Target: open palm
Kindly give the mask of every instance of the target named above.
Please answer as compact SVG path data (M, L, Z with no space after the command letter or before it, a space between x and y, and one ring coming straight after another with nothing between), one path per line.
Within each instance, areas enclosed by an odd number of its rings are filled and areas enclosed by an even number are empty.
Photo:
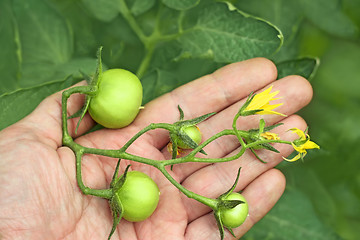
M77 185L75 174L75 156L69 148L61 146L62 135L61 124L61 93L56 93L43 101L33 113L17 123L0 132L0 239L107 239L112 225L112 217L107 201L97 197L83 195ZM273 124L280 121L285 124L276 129L281 138L290 140L297 136L285 130L294 127L305 130L306 124L299 116L291 115L306 105L311 100L312 88L306 80L297 76L291 76L275 81L277 73L273 63L265 59L259 58L229 65L211 74L183 86L148 103L133 123L128 127L116 130L104 129L81 136L95 124L88 115L81 124L78 136L73 133L77 119L69 120L69 130L78 143L85 146L107 149L118 149L139 130L151 123L165 122L170 123L177 121L179 117L177 105L181 106L187 119L193 118L209 112L219 113L199 125L205 139L224 129L231 127L233 117L250 92L259 91L273 84L273 90L280 90L281 99L276 101L285 103L276 110L289 116L285 117L274 115L256 116L239 119L238 124L239 129L256 128L260 116L268 123ZM249 216L244 224L233 230L237 236L241 236L269 211L280 197L285 187L285 179L281 172L272 168L293 151L290 145L275 145L280 154L262 150L257 154L268 163L261 163L250 153L245 153L241 158L231 162L211 164L190 163L175 165L171 173L174 178L189 190L205 196L215 198L228 189L234 182L238 168L242 167L240 178L236 190L242 190L249 203ZM134 162L122 161L120 171L124 170L127 164L132 164L130 169L142 171L152 177L159 186L161 193L159 205L153 215L143 222L133 223L122 220L112 238L128 240L135 239L147 240L154 239L220 239L215 220L209 208L183 195L156 168ZM108 188L118 159L89 155L83 157L82 167L84 184L92 188ZM142 136L128 149L130 153L154 159L166 159L170 157L166 149L169 139L167 132L163 130L154 130ZM211 143L205 149L209 157L224 157L238 151L239 143L232 137L227 136ZM83 96L75 95L69 99L68 106L69 115L77 111L83 102ZM226 232L225 239L232 239L231 235Z

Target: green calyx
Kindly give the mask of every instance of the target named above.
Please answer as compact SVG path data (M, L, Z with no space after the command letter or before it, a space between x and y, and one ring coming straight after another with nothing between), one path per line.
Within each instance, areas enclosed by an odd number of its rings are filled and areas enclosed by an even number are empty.
M201 141L202 136L199 130L196 125L214 115L216 113L209 113L193 119L188 120L184 120L184 112L178 104L178 108L180 115L179 121L178 121L173 124L174 128L173 131L170 131L170 140L172 144L172 159L176 158L179 147L181 149L196 149ZM206 152L202 149L198 151L206 155Z
M115 231L118 224L119 224L124 212L124 210L123 206L121 202L120 195L116 194L118 190L122 187L126 179L127 173L130 166L130 165L127 166L124 173L121 178L118 178L118 175L119 167L121 159L119 159L110 185L110 189L112 190L112 195L109 201L109 203L113 218L113 225L110 233L108 238L109 240Z
M278 140L280 139L271 138L273 139L269 138L278 135L271 133L268 132L279 126L283 124L282 123L276 124L271 126L265 127L265 123L264 119L260 119L259 125L259 129L250 129L247 136L244 136L244 139L247 144L251 144L253 145L250 149L257 159L264 163L267 163L261 159L257 154L255 151L256 150L264 149L278 153L280 152L269 143L265 141L270 140Z
M246 203L244 201L236 200L226 200L226 199L234 190L238 182L241 168L239 168L236 179L235 179L234 183L230 189L224 193L220 195L217 199L218 203L216 209L214 209L214 216L216 220L220 234L221 240L225 239L224 238L224 228L225 228L235 237L236 237L233 232L231 228L224 226L222 218L222 215L224 211L225 210L234 208L240 204Z
M71 119L71 118L80 117L75 130L75 133L77 133L80 124L85 115L88 111L92 97L98 92L98 87L102 77L102 60L101 56L102 52L102 47L99 47L98 51L97 52L97 64L96 71L94 77L91 77L83 73L83 76L86 80L88 84L89 90L85 95L85 102L82 108L77 112L68 118Z

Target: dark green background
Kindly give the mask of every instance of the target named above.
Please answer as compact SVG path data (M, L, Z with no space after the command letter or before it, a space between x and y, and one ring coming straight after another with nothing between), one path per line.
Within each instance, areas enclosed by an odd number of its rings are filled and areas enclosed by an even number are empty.
M152 47L154 51L149 63L141 77L144 87L144 103L176 87L214 70L228 63L259 56L270 58L278 65L279 77L294 74L299 74L309 79L314 87L314 98L311 104L299 113L307 120L312 138L321 146L321 150L310 152L304 162L284 163L279 166L286 175L288 183L285 193L276 207L242 239L312 239L360 239L360 149L356 146L360 138L359 122L360 88L360 42L359 38L360 16L360 0L232 0L232 6L207 0L126 0L129 9L145 35L151 34L156 25L159 31L159 37ZM103 46L103 61L106 68L120 67L136 72L148 53L143 43L129 25L128 20L119 13L119 0L0 0L0 43L2 47L0 55L0 130L30 113L43 98L82 79L79 70L90 75L94 72L96 63L96 52L99 46Z

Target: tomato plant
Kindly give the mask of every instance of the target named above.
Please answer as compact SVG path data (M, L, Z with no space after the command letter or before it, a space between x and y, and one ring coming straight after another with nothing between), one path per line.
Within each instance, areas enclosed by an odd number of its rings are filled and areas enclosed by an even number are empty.
M202 135L198 127L196 126L188 126L183 129L182 128L182 132L190 137L196 144L200 144L200 143L202 139ZM184 149L190 149L193 147L191 147L182 140L179 137L178 143L178 147Z
M121 188L115 193L120 201L123 207L123 218L129 221L133 222L137 222L142 221L148 218L155 210L159 201L159 197L160 193L159 189L157 185L149 176L144 173L137 171L131 171L127 173L125 181Z
M127 126L134 120L138 113L142 102L142 96L143 96L141 83L137 76L127 70L121 69L111 69L106 71L102 74L100 82L98 84L98 90L95 96L91 99L89 107L89 112L92 118L98 123L108 128L121 128Z
M240 200L246 202L244 203L239 204L233 208L229 209L225 209L221 211L221 218L223 225L229 228L235 228L241 225L245 220L248 215L248 204L246 200L243 195L239 194L241 193L232 192L224 199L227 200Z

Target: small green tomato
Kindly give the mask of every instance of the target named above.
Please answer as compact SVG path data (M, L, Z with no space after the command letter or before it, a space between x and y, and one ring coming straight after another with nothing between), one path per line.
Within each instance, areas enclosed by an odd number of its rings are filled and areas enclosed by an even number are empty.
M150 217L155 210L159 201L159 197L160 193L159 189L156 183L147 175L141 172L137 171L131 171L127 173L125 182L119 190L115 193L120 201L123 207L123 218L127 220L127 221L136 222L142 221Z
M107 128L121 128L127 126L134 120L138 113L142 102L142 86L140 80L132 73L123 69L111 69L104 72L98 86L98 93L90 100L89 112L92 118L98 123Z
M226 200L240 200L245 202L246 203L239 204L235 207L231 209L228 209L222 210L221 215L221 219L224 226L230 228L235 228L241 225L245 220L247 218L249 209L248 208L248 204L246 200L243 195L239 194L241 193L232 192L227 196Z
M183 129L184 133L188 135L195 143L200 144L202 139L202 134L197 126L189 126ZM182 149L191 149L191 147L189 146L180 139L179 138L177 145L178 143L178 147Z

